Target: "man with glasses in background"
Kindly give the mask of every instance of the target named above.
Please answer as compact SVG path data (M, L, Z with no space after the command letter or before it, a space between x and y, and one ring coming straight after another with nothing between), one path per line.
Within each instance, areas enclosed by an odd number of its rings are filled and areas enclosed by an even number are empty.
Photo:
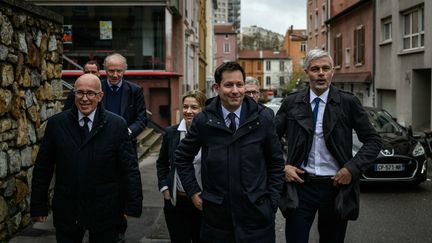
M74 86L74 98L75 104L71 109L64 111L49 118L35 164L33 172L30 212L32 217L39 222L46 222L48 213L48 192L54 172L56 176L52 204L53 220L56 231L56 242L82 242L85 231L89 231L89 242L98 242L117 243L124 232L125 221L127 216L140 217L142 209L142 184L135 151L132 147L127 125L124 120L118 116L106 111L100 103L104 95L99 78L92 74L84 74L77 79Z
M260 94L260 90L259 81L254 78L250 76L247 76L245 80L245 86L244 84L245 90L245 95L248 96L254 100L259 106L263 107L265 112L268 112L271 117L274 117L274 111L271 109L259 103Z

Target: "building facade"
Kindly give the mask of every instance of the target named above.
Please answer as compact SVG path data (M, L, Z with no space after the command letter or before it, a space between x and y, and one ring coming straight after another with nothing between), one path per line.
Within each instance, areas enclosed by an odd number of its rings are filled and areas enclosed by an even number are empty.
M325 22L329 27L329 51L333 58L335 71L332 82L335 85L340 88L351 92L357 96L363 105L368 106L374 106L373 64L374 62L373 56L374 46L373 0L367 0L348 1L342 0L333 0L331 4L330 18Z
M328 38L328 28L325 22L329 17L330 9L330 2L334 2L329 0L307 0L307 30L308 40L307 45L309 50L318 48L327 51L328 49L327 43L328 43L327 36Z
M97 60L101 66L104 59L107 55L116 52L125 56L128 61L128 70L125 74L125 78L136 83L142 87L147 108L152 114L152 120L163 127L175 123L180 119L179 104L181 95L188 90L198 88L199 72L199 67L205 65L199 54L199 2L192 0L181 1L177 0L159 0L155 1L141 0L118 2L103 0L84 0L79 2L71 0L29 0L37 5L41 5L60 14L64 17L64 28L65 36L63 44L64 53L63 78L73 82L80 73L79 69L89 60Z
M215 45L216 53L215 52L216 68L220 65L225 62L232 61L236 61L238 52L237 39L237 34L232 24L214 24Z
M262 91L265 91L264 96L265 100L269 96L280 96L290 81L293 69L292 65L292 61L288 56L285 51L276 51L266 50L252 51L240 51L238 61L245 70L246 76L252 76L258 80Z
M432 2L423 0L401 1L382 0L376 2L376 15L375 19L376 39L375 45L376 53L376 69L375 73L376 101L376 105L387 110L394 116L400 124L407 126L411 125L415 130L431 129L432 125L431 96L432 91L431 86L432 81L431 77L432 57L432 31L426 23L432 23L432 16L429 14L432 10Z
M307 50L307 44L308 36L305 29L293 29L292 24L289 29L288 29L284 38L283 45L283 49L292 60L293 72L303 72L303 65Z

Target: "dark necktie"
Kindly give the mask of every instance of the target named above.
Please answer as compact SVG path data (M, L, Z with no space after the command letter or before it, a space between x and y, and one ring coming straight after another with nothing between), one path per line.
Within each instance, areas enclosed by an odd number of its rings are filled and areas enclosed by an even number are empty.
M83 132L83 138L86 138L89 134L89 130L90 132L88 124L88 122L91 120L87 117L83 117L84 124L82 128Z
M229 113L228 116L229 120L230 118L230 123L229 127L232 132L235 133L236 129L236 125L235 118L236 117L235 113Z
M114 93L116 93L119 87L116 85L112 85L111 87Z
M315 106L312 113L313 113L313 127L314 133L316 128L317 117L319 109L320 100L322 100L318 97L316 97L313 101L315 102Z
M315 102L315 106L312 112L313 114L313 129L314 133L315 133L317 118L319 109L320 99L321 98L317 97L312 101ZM307 166L308 160L308 158L306 158L306 160L304 162L304 166Z

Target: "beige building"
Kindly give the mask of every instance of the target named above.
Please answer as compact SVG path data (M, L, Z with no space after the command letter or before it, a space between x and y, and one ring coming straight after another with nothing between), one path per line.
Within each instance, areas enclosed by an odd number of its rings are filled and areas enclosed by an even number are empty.
M397 120L401 124L407 126L411 125L415 130L431 129L432 112L431 107L432 100L431 96L432 90L431 85L432 81L431 77L432 57L432 32L430 25L432 18L430 14L426 14L432 12L432 1L421 0L401 1L381 0L376 2L375 32L376 36L375 49L376 49L375 68L376 103L378 107L386 108Z

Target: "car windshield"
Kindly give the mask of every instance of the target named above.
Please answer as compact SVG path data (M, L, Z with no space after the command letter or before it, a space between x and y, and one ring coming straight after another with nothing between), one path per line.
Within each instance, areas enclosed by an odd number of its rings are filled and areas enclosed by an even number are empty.
M378 133L402 133L402 129L395 121L388 112L387 112L383 110L369 110L367 111L368 113L369 119L371 123Z

